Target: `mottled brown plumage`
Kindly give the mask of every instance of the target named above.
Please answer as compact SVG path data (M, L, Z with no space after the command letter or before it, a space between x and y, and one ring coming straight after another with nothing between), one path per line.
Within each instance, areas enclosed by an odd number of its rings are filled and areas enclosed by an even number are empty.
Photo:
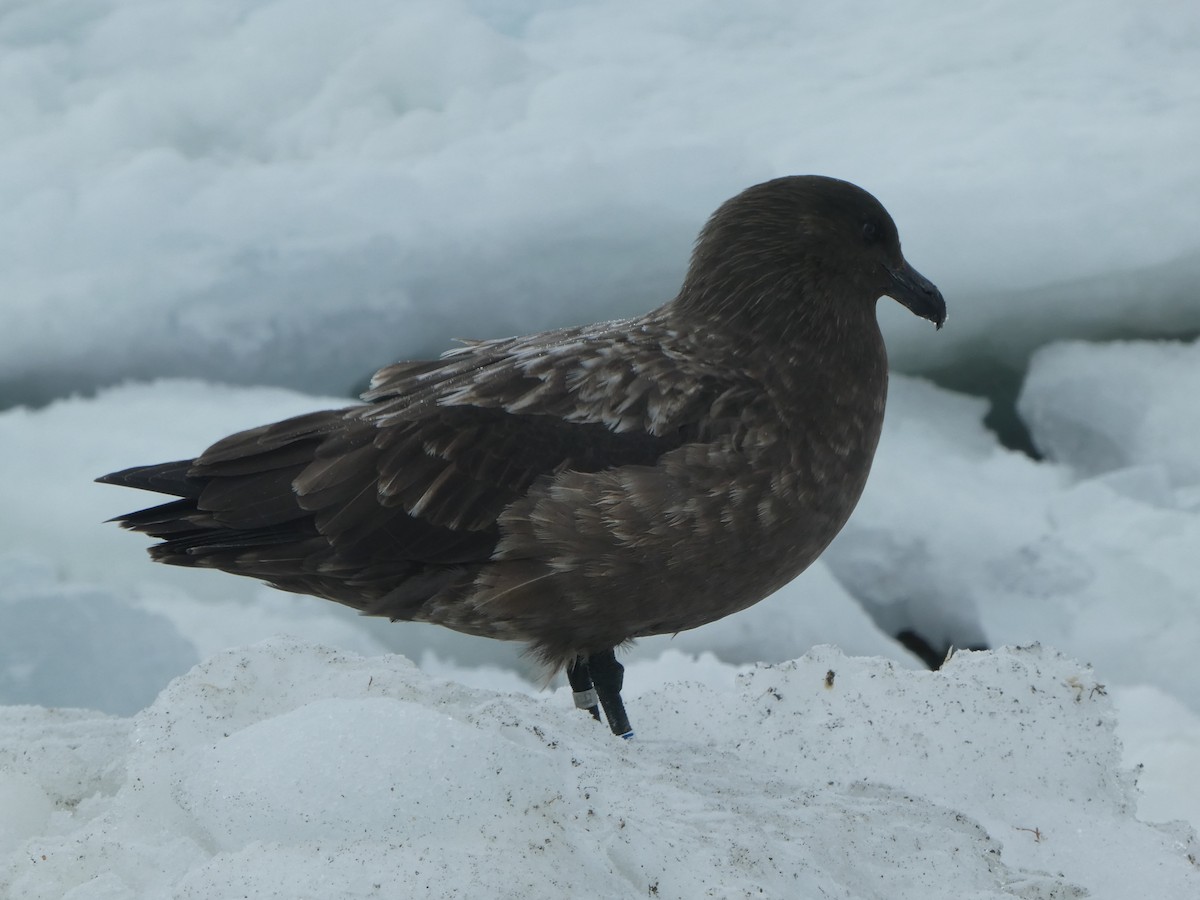
M803 175L755 185L720 207L702 231L679 296L644 317L465 345L434 361L400 363L378 372L361 406L303 416L232 435L193 460L131 469L100 480L177 495L182 499L123 517L121 524L161 539L150 554L163 563L217 568L347 604L368 614L440 624L464 632L525 642L552 667L611 648L632 638L693 628L749 606L795 577L819 555L845 522L863 490L883 419L888 363L875 316L876 299L889 294L940 327L946 314L940 293L903 261L893 220L872 196L845 181Z

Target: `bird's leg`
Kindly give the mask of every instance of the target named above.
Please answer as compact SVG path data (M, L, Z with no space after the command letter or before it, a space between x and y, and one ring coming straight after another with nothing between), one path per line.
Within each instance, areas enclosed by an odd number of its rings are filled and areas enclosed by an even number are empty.
M587 658L580 656L567 666L567 676L573 692L574 701L577 708L587 710L596 720L600 721L599 699L590 674Z
M617 661L614 650L611 649L591 655L587 660L587 667L595 687L595 691L613 733L625 739L633 738L634 733L628 719L620 693L623 683L624 667Z

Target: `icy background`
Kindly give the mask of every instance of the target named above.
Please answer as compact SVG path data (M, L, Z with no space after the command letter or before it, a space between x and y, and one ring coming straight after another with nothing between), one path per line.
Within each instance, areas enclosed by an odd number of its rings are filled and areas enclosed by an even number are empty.
M1185 824L1200 825L1200 282L1200 5L1184 2L1003 3L551 2L9 0L0 6L0 695L0 828L0 898L534 896L1114 897L1198 897L1197 844ZM628 657L627 695L638 741L618 743L573 710L564 691L538 692L515 648L420 626L392 626L220 574L149 566L140 539L99 523L139 500L91 478L133 464L190 456L229 431L346 400L377 365L442 351L453 337L489 337L641 312L674 294L695 232L717 203L755 181L800 171L837 175L865 185L894 213L910 260L945 292L951 321L939 334L886 300L879 307L897 373L868 495L825 559L772 599L703 630L642 642ZM935 646L1043 646L960 656L933 674L890 637L908 629Z
M868 186L900 221L909 258L953 299L953 329L936 343L898 311L887 311L895 361L911 372L971 361L1020 366L1031 348L1053 337L1200 331L1200 167L1196 166L1200 11L1186 0L955 4L674 0L653 3L508 0L361 0L343 5L311 0L66 0L10 3L0 17L0 290L6 313L0 344L0 396L37 400L126 378L174 374L342 393L394 358L440 352L452 337L504 335L643 311L672 296L699 224L720 202L751 183L789 173L828 173Z

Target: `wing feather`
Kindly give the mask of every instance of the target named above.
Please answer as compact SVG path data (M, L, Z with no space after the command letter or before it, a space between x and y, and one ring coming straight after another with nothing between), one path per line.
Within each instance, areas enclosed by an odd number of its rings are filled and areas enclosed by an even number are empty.
M431 604L444 609L453 590L464 590L496 554L504 513L522 500L539 479L568 471L585 475L625 467L654 467L663 455L687 443L708 438L716 405L733 408L731 383L711 373L664 360L660 336L637 330L633 338L619 330L592 327L522 339L478 342L446 354L441 360L398 364L378 372L362 406L304 415L232 435L214 444L189 465L153 466L117 474L130 484L157 488L186 498L124 517L124 525L165 539L153 552L165 562L209 566L258 577L284 589L318 594L370 612L405 618L428 616ZM518 563L509 551L506 566Z

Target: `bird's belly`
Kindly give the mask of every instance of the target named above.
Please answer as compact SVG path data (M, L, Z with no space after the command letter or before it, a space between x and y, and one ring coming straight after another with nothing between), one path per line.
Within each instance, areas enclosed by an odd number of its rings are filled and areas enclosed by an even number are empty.
M781 499L774 495L764 495L747 510L744 503L728 506L729 517L722 527L701 538L691 540L686 564L662 562L661 588L652 592L644 582L639 592L630 580L630 619L642 618L635 636L676 632L706 624L751 606L783 587L811 565L840 531L857 501L859 490L835 497L809 498L815 503Z
M483 571L468 606L495 626L501 622L517 636L532 641L547 658L616 645L632 637L688 630L746 608L788 583L815 560L845 523L864 486L871 454L804 451L802 466L795 465L796 449L780 446L758 457L699 445L682 449L662 467L633 467L590 474L564 472L537 488L529 503L502 523L504 534L496 560Z

